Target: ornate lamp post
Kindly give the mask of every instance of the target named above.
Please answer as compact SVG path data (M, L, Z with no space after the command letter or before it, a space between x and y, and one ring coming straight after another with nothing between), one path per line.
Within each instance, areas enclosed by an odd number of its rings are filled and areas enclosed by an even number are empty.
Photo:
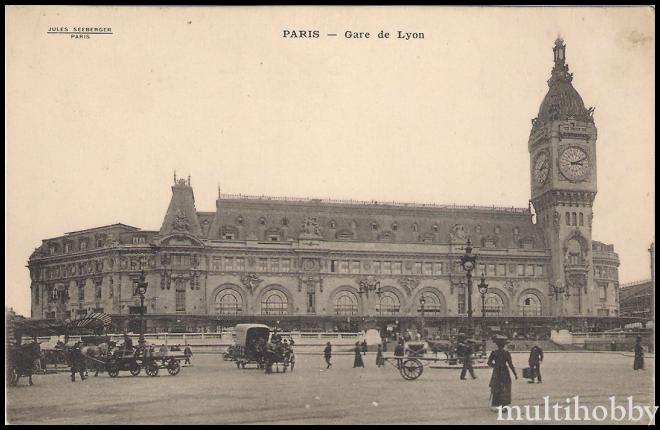
M148 283L145 278L144 272L142 271L138 280L135 281L135 289L138 294L140 298L140 334L139 338L138 343L140 347L144 347L145 343L144 332L144 304L145 294L148 287Z
M467 285L467 298L468 324L471 334L473 330L472 315L472 270L474 269L476 261L476 256L472 254L472 248L470 239L468 237L467 243L465 249L465 254L461 258L461 262L462 268L466 271Z
M478 289L481 296L482 302L482 317L485 317L485 295L487 294L488 288L488 284L485 283L485 275L486 274L482 273L480 282L478 285Z
M558 303L559 301L560 295L563 293L566 297L570 297L570 293L568 288L566 286L562 286L561 281L558 279L555 285L551 284L550 283L550 287L551 291L549 295L550 297L554 296L555 298L555 302ZM563 313L564 310L562 305L560 314L564 314Z
M422 295L419 301L420 302L421 312L421 330L422 340L426 339L425 326L425 306L426 300L424 296Z

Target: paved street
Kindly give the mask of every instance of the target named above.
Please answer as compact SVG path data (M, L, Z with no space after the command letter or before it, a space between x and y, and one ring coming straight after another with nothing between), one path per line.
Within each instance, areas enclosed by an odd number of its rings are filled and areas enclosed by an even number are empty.
M220 355L194 355L192 367L185 367L178 376L172 377L161 370L161 376L152 379L144 374L133 378L126 372L113 379L105 375L72 384L67 373L34 377L35 386L28 387L25 380L21 380L21 387L8 389L7 417L10 423L96 424L236 424L253 423L276 424L343 424L394 423L443 424L450 423L495 424L497 414L489 411L489 370L477 370L478 380L459 381L457 371L426 368L419 380L405 381L392 366L376 369L374 352L366 355L366 369L352 369L352 355L333 356L333 368L326 372L322 356L299 354L294 373L266 375L255 369L238 370L232 362L222 362ZM591 353L547 353L542 370L545 383L529 385L523 378L514 382L513 393L514 405L541 404L545 395L558 402L579 394L581 404L609 405L608 396L615 395L624 403L626 396L634 396L636 404L653 404L652 391L653 360L647 357L647 370L639 372L632 371L632 357L617 354ZM526 364L527 354L513 354L519 376Z

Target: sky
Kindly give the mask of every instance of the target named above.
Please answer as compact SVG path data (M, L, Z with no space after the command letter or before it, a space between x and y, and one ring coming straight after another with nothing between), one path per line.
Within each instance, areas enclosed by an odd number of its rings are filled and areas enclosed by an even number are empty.
M614 244L621 261L620 283L650 278L649 244L654 240L654 148L655 40L654 13L650 8L304 7L13 7L6 7L5 44L6 99L5 122L5 304L29 317L30 284L26 261L42 240L72 231L120 222L149 230L159 229L170 199L173 169L182 177L190 175L198 211L214 211L219 184L223 192L259 195L527 207L530 194L528 139L532 121L548 88L554 39L560 34L567 46L566 54L574 85L587 106L596 107L598 191L594 205L593 240ZM47 34L51 27L111 27L113 34L73 40L69 34ZM284 38L284 30L319 30L319 38ZM396 31L424 33L424 39L397 40ZM345 31L371 32L371 38L345 39ZM376 38L381 29L391 34L389 39Z

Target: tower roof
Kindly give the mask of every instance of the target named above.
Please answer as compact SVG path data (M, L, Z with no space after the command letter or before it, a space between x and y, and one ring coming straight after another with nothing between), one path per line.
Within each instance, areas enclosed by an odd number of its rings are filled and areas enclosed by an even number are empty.
M565 56L566 46L561 38L558 37L553 48L554 58L554 65L551 76L548 82L549 89L540 106L539 113L533 124L548 122L547 121L572 119L593 123L593 108L586 108L581 97L572 85L573 74L569 72L569 67L565 60Z

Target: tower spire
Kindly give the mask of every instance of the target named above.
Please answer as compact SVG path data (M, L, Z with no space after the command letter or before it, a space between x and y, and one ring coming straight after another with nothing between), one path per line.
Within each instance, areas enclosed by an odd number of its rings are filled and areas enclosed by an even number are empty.
M563 39L558 35L557 39L555 40L553 49L554 61L554 66L552 70L552 76L548 82L549 86L558 81L563 81L572 82L572 73L569 73L569 68L567 63L566 65L566 46Z
M176 170L174 168L173 175L173 179L175 186L177 182L176 174Z

